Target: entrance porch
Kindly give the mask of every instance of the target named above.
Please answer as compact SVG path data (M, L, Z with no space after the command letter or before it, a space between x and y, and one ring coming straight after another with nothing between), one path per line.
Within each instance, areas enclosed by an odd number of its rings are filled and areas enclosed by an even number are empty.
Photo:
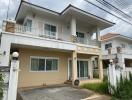
M63 84L68 80L72 81L73 86L75 81L75 80L79 80L80 84L78 85L81 85L85 83L89 83L100 82L102 81L102 67L98 67L101 65L100 55L84 54L78 53L74 51L69 51L50 49L43 48L43 49L27 48L17 47L18 51L19 51L20 69L18 81L18 88L29 87L37 87L41 86L52 85ZM14 49L13 47L11 51Z

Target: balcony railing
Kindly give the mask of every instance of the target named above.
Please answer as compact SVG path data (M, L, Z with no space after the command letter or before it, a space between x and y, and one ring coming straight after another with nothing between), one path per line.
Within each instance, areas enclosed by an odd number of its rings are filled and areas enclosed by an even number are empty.
M3 30L7 32L18 33L30 35L35 36L47 38L51 39L55 39L63 41L67 41L64 39L63 40L64 36L62 39L59 35L59 38L57 38L56 33L52 32L45 31L42 29L31 27L24 26L14 23L10 22L6 22L6 20L3 25ZM77 36L74 42L77 43L89 45L95 46L99 46L102 44L98 41L89 39L90 40L82 38L77 38ZM71 42L73 42L72 40Z
M79 43L89 45L97 46L101 46L101 42L96 40L88 39L81 38L77 37L77 43Z
M47 32L49 31L43 32L44 31L41 32L36 28L29 27L16 24L15 27L15 32L17 33L28 34L35 35L41 37L53 39L57 39L55 34L57 33L51 32L53 33Z
M121 48L121 49L120 53L127 54L132 54L132 49L126 48ZM111 54L117 54L117 49L116 48L112 48L111 50ZM104 55L108 55L108 50L103 50L102 53Z
M19 25L17 24L15 25L15 31L16 33L23 33L24 34L26 33L26 34L34 34L35 35L34 33L38 33L36 32L36 29L31 27L23 26L22 25ZM38 35L36 34L36 35Z

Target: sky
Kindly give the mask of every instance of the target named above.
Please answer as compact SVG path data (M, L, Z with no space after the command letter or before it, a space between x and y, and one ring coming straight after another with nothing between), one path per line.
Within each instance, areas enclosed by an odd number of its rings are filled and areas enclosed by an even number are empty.
M132 25L129 24L113 16L98 8L88 3L83 0L25 0L31 3L36 4L55 11L60 12L66 7L70 4L71 4L77 7L93 14L103 18L105 19L113 22L116 23L115 25L102 31L101 30L101 35L108 33L119 33L128 36L132 38ZM105 0L107 1L113 5L120 9L127 14L131 16L132 16L132 0ZM7 11L9 2L9 0L0 0L0 27L1 29L2 21L7 18ZM10 5L9 9L8 18L13 19L14 19L15 16L19 6L20 2L20 0L10 0ZM88 0L91 2L103 8L108 11L117 15L116 13L100 4L95 0ZM132 20L127 20L126 18L127 21L132 23ZM118 16L123 18L122 16L118 15Z

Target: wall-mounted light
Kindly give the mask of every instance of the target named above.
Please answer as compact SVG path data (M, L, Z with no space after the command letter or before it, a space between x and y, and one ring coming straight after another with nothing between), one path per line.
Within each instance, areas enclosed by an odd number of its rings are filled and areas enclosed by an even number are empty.
M4 50L3 55L6 55L6 51L5 52Z
M36 16L35 12L34 14L33 12L33 18L37 17Z
M76 58L78 57L74 57L74 60L78 59Z
M3 53L0 49L0 55L6 55L6 51L3 51Z
M12 57L13 60L17 60L19 56L19 53L17 52L13 52Z

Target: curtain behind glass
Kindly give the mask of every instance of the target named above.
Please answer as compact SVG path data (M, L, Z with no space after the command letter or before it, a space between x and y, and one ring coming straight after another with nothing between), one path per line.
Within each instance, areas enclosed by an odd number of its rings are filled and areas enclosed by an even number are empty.
M31 70L34 71L38 71L39 61L39 59L33 58L31 58Z
M88 77L88 62L86 60L84 63L84 77Z
M58 70L57 65L58 67L58 60L54 59L53 58L52 65L52 70Z

